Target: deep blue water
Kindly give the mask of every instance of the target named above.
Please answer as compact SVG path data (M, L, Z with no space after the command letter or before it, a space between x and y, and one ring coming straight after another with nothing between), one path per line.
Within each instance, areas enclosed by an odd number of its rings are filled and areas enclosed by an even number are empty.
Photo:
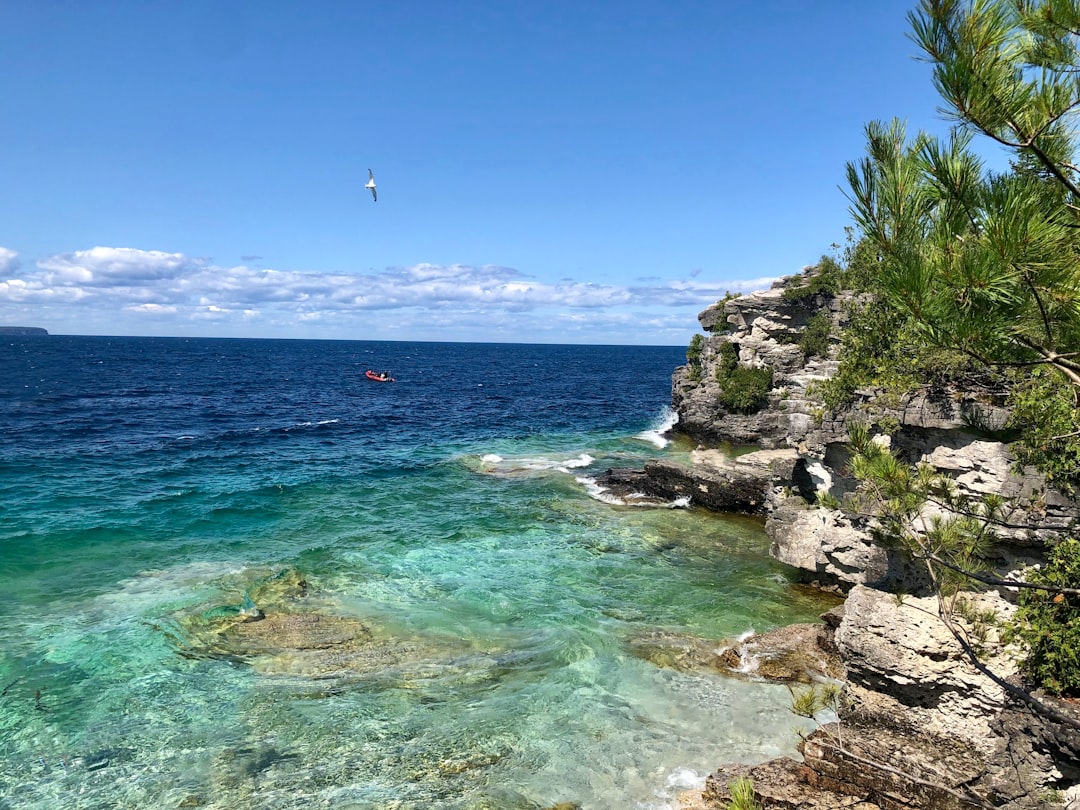
M50 336L0 340L0 662L0 807L172 807L533 808L570 800L588 808L668 807L677 791L725 760L758 760L794 749L784 689L659 667L635 653L635 640L656 635L716 640L812 617L821 605L792 589L756 521L689 510L616 506L590 496L592 474L687 449L659 437L670 424L670 373L686 359L682 348ZM191 619L234 604L282 570L303 575L308 594L283 609L365 627L372 644L335 669L329 652L211 650L191 635ZM393 370L397 383L366 381L366 368Z

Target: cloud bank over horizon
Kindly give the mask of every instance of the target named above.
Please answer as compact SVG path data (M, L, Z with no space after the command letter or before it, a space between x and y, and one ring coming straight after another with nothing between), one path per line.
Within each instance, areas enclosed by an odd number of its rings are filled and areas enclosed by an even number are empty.
M506 266L422 263L363 273L338 273L313 270L281 270L250 266L261 256L244 256L236 266L179 253L120 247L100 247L50 255L31 263L21 262L17 251L0 246L0 320L13 324L43 326L57 333L428 340L481 340L527 342L642 343L679 344L695 331L697 313L729 292L747 292L769 286L773 278L718 282L703 280L699 269L678 280L640 279L628 285L601 284L565 278L551 284Z

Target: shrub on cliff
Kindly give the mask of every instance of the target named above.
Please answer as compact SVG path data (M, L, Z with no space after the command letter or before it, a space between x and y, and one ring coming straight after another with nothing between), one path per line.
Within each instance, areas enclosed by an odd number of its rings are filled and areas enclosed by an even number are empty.
M1019 431L1022 440L1013 447L1020 463L1034 465L1044 474L1049 482L1065 492L1075 495L1080 487L1080 408L1074 390L1062 385L1056 375L1043 368L1036 368L1028 374L1019 375L1010 392L1011 417L1010 426Z
M1025 642L1029 652L1021 664L1021 670L1028 679L1054 693L1080 697L1080 594L1070 590L1080 581L1080 539L1068 538L1053 548L1045 565L1030 572L1026 578L1029 583L1048 587L1052 590L1025 590L1020 594L1019 607L1011 628L1011 636Z
M723 341L718 348L715 366L715 378L717 383L723 386L725 382L738 365L738 352L734 344L728 341Z
M760 410L767 402L768 393L772 387L773 373L771 367L755 368L736 366L721 383L720 403L727 409L734 412L748 414Z
M718 345L715 363L715 379L721 390L718 399L719 403L729 411L747 414L756 412L767 404L768 394L772 386L773 372L770 366L761 368L738 366L738 349L735 344L725 340Z
M696 334L692 337L686 352L686 356L688 365L688 373L691 380L698 381L701 379L702 367L701 359L705 343L704 337L700 334Z
M844 268L837 260L830 256L825 255L821 257L819 261L805 278L805 284L802 277L795 277L783 291L782 296L783 301L790 303L800 303L819 295L830 298L836 295L844 286Z
M832 321L830 315L826 312L819 312L809 318L805 327L798 340L798 345L805 357L828 357L829 341L832 331Z

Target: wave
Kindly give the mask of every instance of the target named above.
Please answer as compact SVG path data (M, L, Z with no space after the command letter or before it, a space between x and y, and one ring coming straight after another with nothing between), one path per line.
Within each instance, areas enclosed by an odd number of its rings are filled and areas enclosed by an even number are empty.
M491 453L481 456L481 471L497 475L507 475L542 472L557 472L568 473L572 470L587 467L597 461L594 457L584 452L573 458L538 456L526 456L507 459L497 454Z
M585 487L587 494L594 499L611 505L622 506L636 506L673 509L686 508L690 507L690 496L683 496L667 502L650 495L642 493L630 493L626 495L617 495L599 484L593 477L580 476L575 479Z
M635 435L635 438L648 442L659 448L663 448L670 444L670 440L666 438L666 434L670 432L678 422L678 413L669 406L665 406L660 415L651 427Z

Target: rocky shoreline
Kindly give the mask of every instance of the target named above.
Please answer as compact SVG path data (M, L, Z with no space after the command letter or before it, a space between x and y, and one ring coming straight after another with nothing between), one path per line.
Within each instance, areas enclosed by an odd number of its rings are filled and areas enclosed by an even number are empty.
M754 766L724 766L708 777L706 787L681 798L687 809L726 808L730 781L749 776L764 810L803 808L856 808L860 810L916 810L944 808L1080 808L1080 705L1043 696L1039 698L1078 726L1048 721L1001 685L1017 684L1016 653L991 629L986 637L983 658L998 681L976 666L939 619L936 598L926 592L918 570L899 552L876 544L866 523L824 506L856 487L848 472L847 428L852 422L889 423L896 428L883 438L906 462L923 462L950 476L961 490L975 494L993 492L1031 504L1023 520L1004 532L994 552L995 576L1006 581L1026 565L1041 562L1046 540L1080 520L1077 504L1053 490L1031 469L1018 473L1007 445L972 427L1003 426L1007 413L999 403L965 391L924 392L886 403L873 391L859 392L859 402L842 414L829 414L815 401L812 385L836 372L836 360L804 357L797 340L812 315L827 313L833 326L833 344L847 317L844 296L785 296L784 289L808 280L793 276L762 292L717 303L698 316L707 336L695 364L675 370L671 399L679 419L676 429L698 443L689 465L654 460L641 470L613 469L596 482L615 495L633 492L667 502L680 498L707 509L764 515L773 557L798 569L806 583L840 593L845 601L811 632L788 633L787 655L817 662L819 670L808 679L833 679L842 684L835 721L823 724L801 743L802 761L778 760ZM716 368L734 350L739 366L772 368L773 379L767 405L753 414L731 413L720 404ZM982 614L1005 618L1015 610L1016 588L1000 587L967 596ZM758 448L733 457L720 448L733 444Z

